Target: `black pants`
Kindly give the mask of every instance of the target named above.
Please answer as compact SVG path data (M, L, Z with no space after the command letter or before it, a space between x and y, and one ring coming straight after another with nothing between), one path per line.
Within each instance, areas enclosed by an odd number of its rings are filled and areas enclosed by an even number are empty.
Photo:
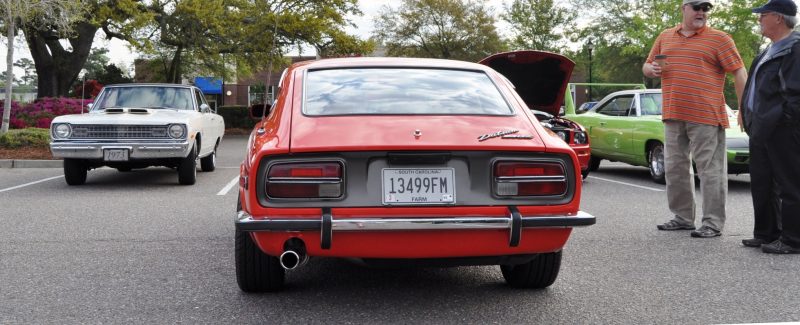
M751 186L754 208L754 237L770 241L778 239L793 247L800 247L800 125L779 125L770 138L765 141L750 139L750 164Z

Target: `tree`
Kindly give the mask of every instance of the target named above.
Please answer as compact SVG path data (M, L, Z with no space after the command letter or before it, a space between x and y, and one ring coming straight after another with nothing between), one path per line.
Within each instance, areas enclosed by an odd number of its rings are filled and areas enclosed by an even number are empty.
M650 87L657 87L660 81L656 79L645 79L641 73L641 68L657 36L665 29L678 25L682 21L681 7L682 1L678 0L661 1L643 0L572 0L572 6L583 9L592 23L581 29L573 40L584 44L588 38L593 38L595 45L593 60L595 69L593 73L599 80L611 82L644 82ZM763 42L757 31L756 19L749 9L763 2L755 0L728 0L724 2L715 2L715 6L709 14L709 25L730 34L734 40L746 65L750 63ZM726 100L731 107L735 107L736 101L732 83L729 78L725 88Z
M2 21L6 28L6 35L8 43L7 50L6 96L4 106L2 124L0 128L0 135L6 133L9 127L10 117L13 75L13 44L19 26L23 25L34 28L39 28L46 25L55 27L64 32L70 31L70 26L76 21L82 18L81 14L84 9L79 2L71 0L3 0L0 4L0 14Z
M149 59L157 61L162 70L158 75L163 75L166 82L180 82L185 70L200 73L210 72L225 75L232 66L239 75L245 75L254 70L266 67L270 62L282 64L284 49L302 44L313 45L321 56L331 56L361 54L371 51L371 43L363 41L342 31L347 24L346 16L350 14L360 14L355 0L331 0L325 1L309 0L258 1L242 0L155 0L145 8L153 18L150 23L137 31L133 45Z
M384 6L375 22L375 37L386 46L388 55L393 56L427 57L434 58L456 59L474 62L505 49L494 25L495 20L482 0L403 0L401 6L396 9L389 6Z
M38 83L38 78L35 72L35 67L34 62L27 58L21 58L16 61L13 65L20 68L24 70L24 75L20 79L20 84L26 86L34 86Z
M105 48L92 48L90 53L83 67L86 72L85 78L90 79L96 79L98 75L102 74L105 69L105 66L108 65L110 60L107 55L109 50Z
M68 25L57 25L51 24L46 20L38 20L23 24L23 29L28 46L36 66L36 70L39 77L37 97L47 97L66 96L74 83L88 58L95 35L99 28L103 30L107 39L116 38L130 41L132 31L145 24L151 17L147 16L143 10L142 0L33 0L38 1L62 1L81 8L81 15ZM64 41L68 43L66 47Z
M554 5L554 0L514 0L510 7L504 5L506 13L501 16L503 20L510 24L514 35L510 41L510 47L515 50L530 49L548 51L558 53L564 53L566 42L565 34L575 28L574 21L577 15L573 11Z
M0 75L0 83L1 81L4 88L9 81L10 78L12 85L18 85L20 81L12 74L9 79L9 71L3 71Z
M111 84L130 83L134 80L129 76L120 68L116 65L112 63L113 64L107 64L100 73L90 78L95 79L100 83L106 85Z

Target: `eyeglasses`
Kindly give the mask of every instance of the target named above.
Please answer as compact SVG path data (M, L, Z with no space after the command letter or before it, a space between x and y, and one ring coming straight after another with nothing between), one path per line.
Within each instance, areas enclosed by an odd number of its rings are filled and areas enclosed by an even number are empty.
M710 11L712 7L710 5L706 4L702 4L698 5L691 5L693 10L695 11L699 11L708 12Z

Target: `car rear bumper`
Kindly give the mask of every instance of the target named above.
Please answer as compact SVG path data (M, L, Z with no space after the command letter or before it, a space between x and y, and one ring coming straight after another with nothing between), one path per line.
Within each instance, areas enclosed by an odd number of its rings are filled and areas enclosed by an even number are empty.
M559 236L569 234L569 228L594 225L596 221L595 217L582 211L568 215L548 215L522 216L516 207L509 206L507 216L468 216L402 217L384 217L380 216L351 218L335 218L329 208L322 209L322 216L316 219L256 218L244 211L238 211L235 226L238 231L259 233L258 238L278 241L277 246L282 246L283 236L261 236L264 232L284 234L294 232L303 232L308 238L314 232L319 240L319 247L309 247L309 252L329 250L334 244L333 238L343 238L354 239L350 235L383 233L383 238L392 237L386 234L415 233L417 238L446 239L445 234L463 233L467 231L486 230L495 235L499 232L508 234L504 247L513 249L518 247L524 251L525 245L520 245L523 233L536 229L566 229L567 233L559 232ZM534 240L546 240L547 236L543 236ZM475 241L481 236L472 235ZM462 248L468 245L462 242ZM529 244L534 239L528 239Z
M59 158L92 159L104 159L103 151L109 149L123 149L128 150L130 159L178 158L186 157L191 149L191 143L187 141L181 142L165 142L161 143L157 142L55 142L50 144L50 148L54 157Z

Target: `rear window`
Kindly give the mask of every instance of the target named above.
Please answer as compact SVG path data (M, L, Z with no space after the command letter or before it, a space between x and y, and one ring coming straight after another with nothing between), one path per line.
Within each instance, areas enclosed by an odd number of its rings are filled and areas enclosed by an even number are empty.
M340 115L510 115L514 113L485 72L460 70L409 68L356 68L354 69L333 69L308 71L305 79L303 114L315 116Z

